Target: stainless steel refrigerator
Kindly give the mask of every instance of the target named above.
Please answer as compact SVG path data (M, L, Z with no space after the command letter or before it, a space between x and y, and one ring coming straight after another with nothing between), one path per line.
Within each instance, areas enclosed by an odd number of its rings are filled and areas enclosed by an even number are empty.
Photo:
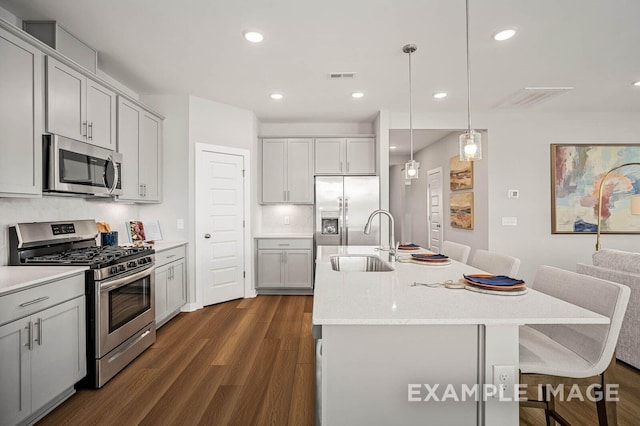
M370 214L380 206L379 185L379 178L375 176L318 176L315 180L315 245L379 245L379 217L375 217L370 235L364 235L365 224Z

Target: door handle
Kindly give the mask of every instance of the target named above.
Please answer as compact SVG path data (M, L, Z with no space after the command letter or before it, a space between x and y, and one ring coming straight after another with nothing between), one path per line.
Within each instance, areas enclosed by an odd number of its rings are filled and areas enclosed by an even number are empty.
M211 234L207 233L204 235L205 240L206 239L210 239L211 238Z

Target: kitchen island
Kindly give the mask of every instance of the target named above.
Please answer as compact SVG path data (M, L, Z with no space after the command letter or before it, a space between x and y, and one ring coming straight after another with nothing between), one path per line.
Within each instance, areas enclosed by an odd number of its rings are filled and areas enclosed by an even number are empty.
M433 424L442 425L519 425L518 404L514 397L518 366L518 326L527 324L607 324L608 318L530 289L523 296L498 296L442 287L413 286L413 282L426 283L457 281L464 274L484 272L453 260L449 265L430 265L395 262L391 272L334 271L329 260L330 255L378 254L374 247L364 246L335 247L319 246L317 256L313 319L317 340L319 416L323 425ZM500 396L494 395L494 366L506 367L510 382Z

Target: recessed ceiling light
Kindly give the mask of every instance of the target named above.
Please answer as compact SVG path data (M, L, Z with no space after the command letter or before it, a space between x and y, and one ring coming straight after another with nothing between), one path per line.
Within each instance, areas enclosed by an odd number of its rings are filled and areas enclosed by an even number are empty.
M253 43L258 43L263 41L264 37L260 32L254 31L245 31L243 34L246 40Z
M270 95L271 99L275 100L279 100L283 99L283 94L279 93L271 93Z
M516 34L516 30L514 29L504 29L506 30L501 30L493 34L493 36L494 40L499 41L503 41L507 40L511 38Z
M433 97L437 99L442 99L448 96L449 95L445 92L437 92L433 94Z
M635 86L640 87L640 81L637 81L632 84Z
M398 148L395 146L389 146L390 151L391 150L394 150Z
M354 98L361 98L365 95L364 94L363 92L355 92L350 95Z

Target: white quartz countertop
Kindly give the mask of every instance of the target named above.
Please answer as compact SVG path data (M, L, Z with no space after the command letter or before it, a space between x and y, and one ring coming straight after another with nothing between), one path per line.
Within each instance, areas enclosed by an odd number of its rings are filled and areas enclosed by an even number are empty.
M160 252L188 244L188 242L186 241L156 241L152 246L156 252Z
M267 239L271 238L276 239L288 238L303 239L313 239L313 233L261 233L254 236L255 239Z
M378 254L372 246L358 246L338 247L318 246L313 314L313 325L349 325L454 324L515 325L532 324L606 324L610 320L606 317L536 291L530 288L527 294L519 296L504 296L478 293L462 289L450 289L443 287L412 286L412 282L431 283L449 280L457 281L464 274L484 272L468 265L453 261L448 265L442 266L397 262L393 265L396 270L389 272L363 272L333 271L328 258L333 254ZM386 260L387 253L383 251L381 257Z
M85 266L0 266L0 295L11 293L64 278L83 273L89 268Z

